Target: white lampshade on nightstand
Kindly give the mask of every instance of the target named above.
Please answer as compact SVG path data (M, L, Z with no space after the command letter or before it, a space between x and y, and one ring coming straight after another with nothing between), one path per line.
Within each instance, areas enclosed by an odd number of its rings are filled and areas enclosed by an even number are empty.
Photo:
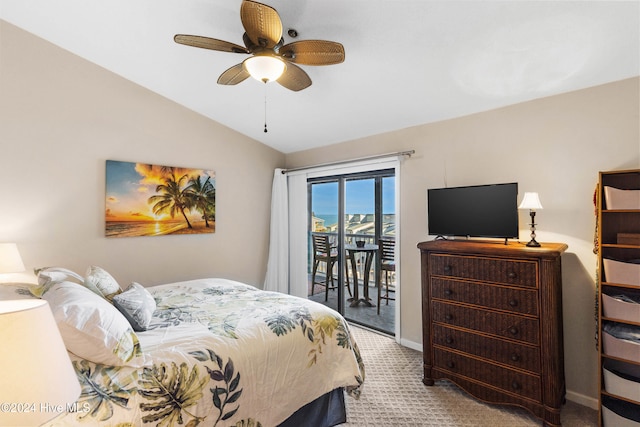
M0 274L9 273L16 273L25 271L25 267L23 263L16 244L14 243L0 243Z
M38 426L60 415L75 403L80 394L80 385L48 303L46 300L25 299L21 300L0 300L0 338L2 342L0 349L0 404L4 405L0 411L0 426Z
M529 209L530 211L531 222L530 226L531 234L531 240L527 244L527 246L532 247L539 247L540 245L535 239L536 236L535 231L535 210L543 208L540 202L539 197L537 192L525 192L523 199L521 203L518 208L521 209Z

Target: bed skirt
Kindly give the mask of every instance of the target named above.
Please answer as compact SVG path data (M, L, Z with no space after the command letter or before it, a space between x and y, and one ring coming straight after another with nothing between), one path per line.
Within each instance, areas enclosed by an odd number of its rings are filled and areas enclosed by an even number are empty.
M332 427L346 422L346 412L343 388L337 388L330 392L307 404L298 410L277 427L298 427L302 426L311 427Z

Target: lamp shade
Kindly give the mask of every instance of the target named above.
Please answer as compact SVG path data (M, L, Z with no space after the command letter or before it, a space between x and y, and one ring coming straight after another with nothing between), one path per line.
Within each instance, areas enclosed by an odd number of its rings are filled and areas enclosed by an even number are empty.
M265 83L277 80L283 73L286 67L285 63L280 59L273 56L265 55L259 55L257 56L253 56L247 59L243 62L243 66L252 77Z
M24 299L0 301L0 339L2 343L0 347L0 404L4 405L0 413L0 426L38 426L67 411L76 401L80 394L80 385L48 303L44 300Z
M25 268L15 243L0 243L0 273L16 273L20 272L25 271Z
M537 192L525 192L523 199L520 205L519 204L519 209L531 209L529 210L543 209L543 208L540 202L539 197Z

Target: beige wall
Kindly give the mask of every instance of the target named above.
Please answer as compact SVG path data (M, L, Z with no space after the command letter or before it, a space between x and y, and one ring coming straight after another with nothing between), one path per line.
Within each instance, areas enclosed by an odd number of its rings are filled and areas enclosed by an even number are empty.
M563 258L563 297L566 375L569 398L585 404L592 404L597 395L597 354L594 341L594 303L596 258L592 251L595 221L592 199L600 170L640 168L639 78L634 78L602 86L538 100L462 118L425 125L322 148L287 155L287 168L412 149L417 152L401 166L401 303L401 337L404 342L421 343L421 299L418 242L428 240L426 216L426 189L435 187L512 182L518 182L521 196L525 191L538 191L544 209L537 213L537 241L566 242L570 248ZM521 212L521 240L529 241L528 212Z
M57 265L83 273L90 264L105 267L124 287L132 280L148 285L208 276L226 277L262 286L266 269L271 185L274 168L284 164L284 155L235 132L0 20L0 241L17 243L27 268ZM104 237L105 163L107 159L187 167L212 169L216 172L217 192L217 225L216 234L108 239Z

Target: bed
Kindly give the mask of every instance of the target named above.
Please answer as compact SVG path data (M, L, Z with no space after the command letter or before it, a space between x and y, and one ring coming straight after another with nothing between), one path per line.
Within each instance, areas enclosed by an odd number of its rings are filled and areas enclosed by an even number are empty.
M39 286L30 290L29 294L48 300L79 379L82 390L74 412L62 414L48 425L55 426L83 425L126 426L309 426L326 427L345 422L344 394L357 400L365 377L363 363L347 322L336 311L315 302L279 293L264 291L252 286L227 279L211 278L173 283L145 288L135 282L123 290L107 272L91 266L84 278L68 270L56 268L40 271ZM26 290L15 290L24 297Z

